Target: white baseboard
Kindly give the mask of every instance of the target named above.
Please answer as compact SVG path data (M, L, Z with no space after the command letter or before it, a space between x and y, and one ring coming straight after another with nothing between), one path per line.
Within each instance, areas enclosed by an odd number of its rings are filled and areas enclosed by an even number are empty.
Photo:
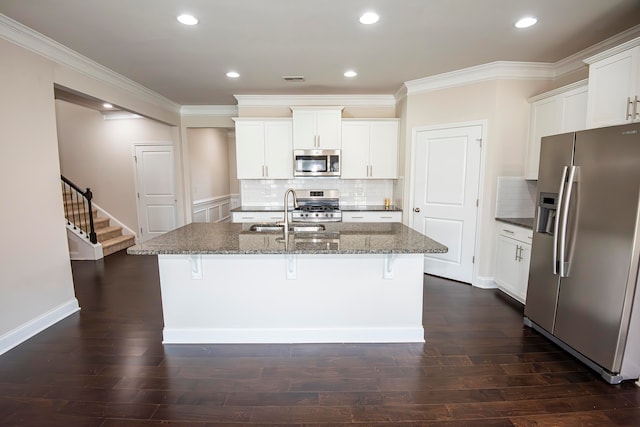
M414 328L295 328L251 329L247 328L217 329L189 329L165 328L163 332L163 344L215 343L219 344L242 343L280 343L284 344L297 343L417 343L424 342L424 328Z
M487 277L477 276L472 284L472 286L477 287L483 289L494 289L498 288L498 286L492 277Z
M70 315L80 310L77 299L74 298L42 315L37 317L18 327L0 337L0 355L6 352Z

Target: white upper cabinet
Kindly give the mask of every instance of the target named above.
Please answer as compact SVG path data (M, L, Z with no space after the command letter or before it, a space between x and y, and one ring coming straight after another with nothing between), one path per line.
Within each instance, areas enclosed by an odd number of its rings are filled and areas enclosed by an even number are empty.
M539 95L530 99L530 125L525 168L525 179L538 179L538 174L541 138L546 136L586 129L587 91L587 80L579 82Z
M594 128L629 123L640 120L640 38L638 38L585 60L589 65L589 90L587 114L587 128Z
M342 166L341 179L397 179L398 119L363 120L353 119L345 119L342 123L342 150L341 160Z
M293 179L292 119L235 119L236 137L237 179Z
M343 107L291 107L292 111L293 129L293 147L296 149L341 149L341 124Z

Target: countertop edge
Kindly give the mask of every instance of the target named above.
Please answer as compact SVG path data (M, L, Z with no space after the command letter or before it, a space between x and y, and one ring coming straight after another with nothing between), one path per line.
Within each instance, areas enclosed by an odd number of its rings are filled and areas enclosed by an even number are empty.
M533 226L534 218L512 218L496 217L495 220L498 221L516 226L524 228L529 230L533 230Z

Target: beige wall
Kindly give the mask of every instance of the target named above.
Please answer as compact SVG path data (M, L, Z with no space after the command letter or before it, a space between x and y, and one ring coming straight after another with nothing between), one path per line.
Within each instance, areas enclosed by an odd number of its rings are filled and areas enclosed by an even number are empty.
M0 233L2 240L0 247L0 348L4 334L9 334L65 304L75 301L62 203L53 92L53 66L47 60L0 39L0 56L3 64L0 68L0 130L2 135L0 146L0 175L3 183L0 187L1 212Z
M139 229L137 217L137 209L135 187L135 169L133 159L133 142L174 142L177 138L177 128L147 118L131 119L105 120L100 112L63 101L56 100L56 109L61 170L64 175L82 188L89 187L92 191L97 204L134 231Z
M408 204L410 196L411 156L412 130L417 127L487 120L487 139L484 145L484 175L481 179L481 222L478 229L480 246L476 251L478 263L477 275L481 277L491 277L493 273L495 194L498 176L503 175L521 176L524 172L524 165L528 131L529 106L526 99L543 91L548 87L548 82L540 81L505 80L483 82L441 90L409 95L406 101L406 134L401 144L400 152L404 154L404 168L406 178L404 196L404 211L409 212L411 208Z
M192 202L223 196L230 195L230 159L228 130L221 128L194 128L187 130L191 192Z
M235 132L228 132L228 159L229 171L230 193L233 194L240 194L240 183L237 177L237 166L236 149L236 145Z

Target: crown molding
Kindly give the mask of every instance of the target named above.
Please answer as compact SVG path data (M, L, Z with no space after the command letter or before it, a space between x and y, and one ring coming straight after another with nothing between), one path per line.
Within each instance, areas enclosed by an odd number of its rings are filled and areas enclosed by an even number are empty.
M280 107L303 106L333 106L338 105L347 107L352 106L381 107L391 107L395 106L396 102L393 95L233 95L238 101L238 107Z
M553 64L548 63L515 62L503 61L494 62L450 72L428 77L405 82L408 95L436 90L462 85L490 80L505 79L527 80L544 79L551 79L555 76Z
M587 48L555 63L556 73L556 77L558 77L581 68L586 65L596 61L600 59L593 60L593 58L602 58L620 51L625 50L640 44L640 37L633 40L628 39L640 36L640 24L639 24ZM639 44L633 44L634 41ZM613 52L608 54L606 52Z
M404 84L394 93L394 97L397 103L401 101L405 98L407 97L407 88L406 84Z
M628 41L617 45L609 49L592 56L584 59L584 63L591 64L596 62L627 50L631 49L635 47L640 46L640 37L636 38Z
M156 105L178 113L181 108L178 104L134 81L127 78L55 41L0 13L0 38L40 55L56 63L70 68L82 74L105 82Z
M182 116L227 116L232 117L238 115L238 110L237 106L231 105L184 105L180 108L180 112Z
M568 92L575 89L586 87L588 86L588 79L584 79L558 88L557 88L529 98L526 100L530 103Z

